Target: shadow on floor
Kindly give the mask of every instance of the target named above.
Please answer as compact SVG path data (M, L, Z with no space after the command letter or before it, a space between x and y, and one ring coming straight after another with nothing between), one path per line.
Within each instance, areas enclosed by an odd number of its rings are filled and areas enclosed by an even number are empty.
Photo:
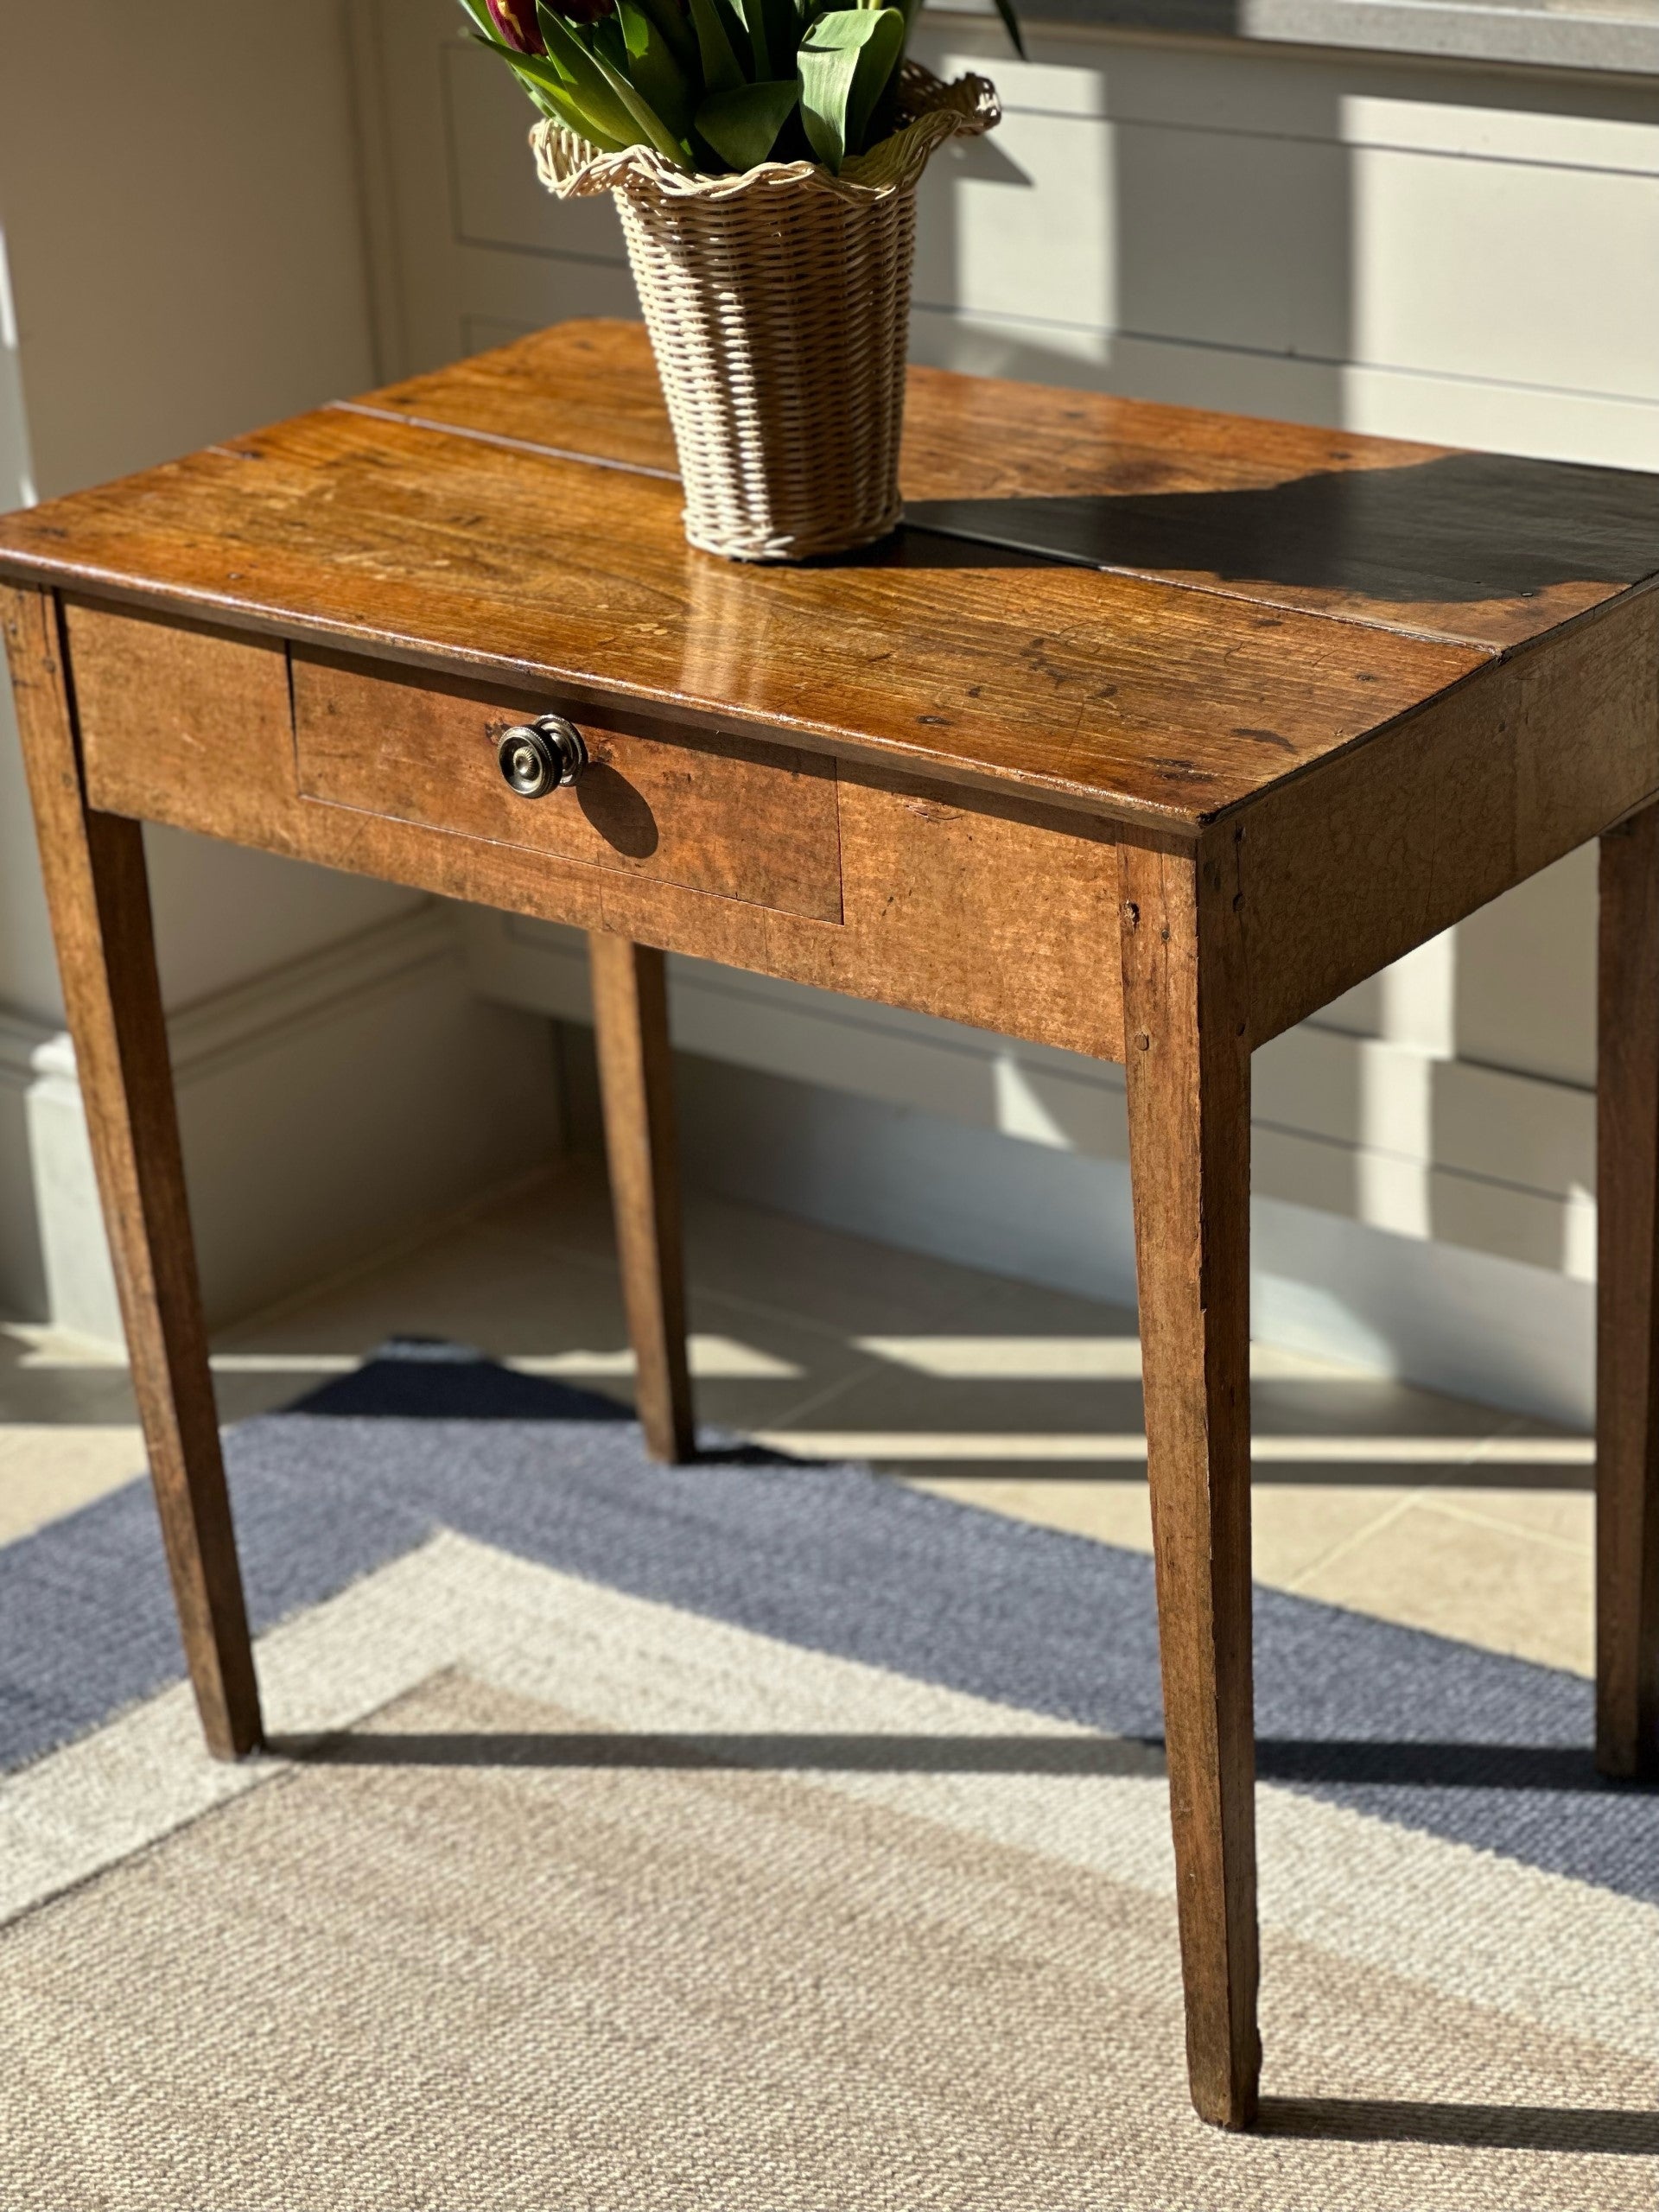
M411 1734L374 1731L327 1737L272 1738L271 1752L297 1760L335 1765L556 1768L701 1769L727 1765L770 1771L960 1773L1071 1777L1161 1775L1163 1746L1154 1739L1060 1735L918 1735L898 1733L695 1732L656 1734L602 1732ZM1262 1780L1305 1783L1339 1783L1587 1794L1651 1795L1658 1784L1609 1780L1596 1770L1590 1751L1575 1746L1265 1738L1257 1744L1257 1773Z
M1461 2147L1640 2156L1659 2156L1659 2113L1618 2108L1491 2105L1414 2101L1263 2097L1259 2115L1259 2131L1266 2135L1353 2142L1406 2142Z

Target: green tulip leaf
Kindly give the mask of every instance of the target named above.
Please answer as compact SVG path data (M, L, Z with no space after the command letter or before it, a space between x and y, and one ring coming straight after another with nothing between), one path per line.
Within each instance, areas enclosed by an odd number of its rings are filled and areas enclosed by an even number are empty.
M776 60L792 67L795 57L808 17L797 0L762 0L766 8L771 48Z
M777 82L778 64L772 58L772 41L767 36L767 24L761 0L732 0L732 11L743 27L743 34L750 43L751 79L755 85Z
M499 56L518 73L538 82L550 83L556 87L569 81L567 73L545 57L521 54L507 47L494 37L474 33L477 42Z
M627 76L615 67L604 54L595 49L592 58L597 68L643 135L643 142L652 145L677 168L690 173L693 166L683 143L664 122Z
M606 136L620 145L655 143L653 133L632 101L621 97L616 80L604 70L599 60L581 40L572 25L543 4L538 4L538 18L547 48L546 63L522 57L526 65L551 73L552 89L571 98Z
M585 42L590 54L626 74L629 73L629 50L620 12L614 10L585 27Z
M713 0L713 6L747 81L756 81L764 73L756 67L753 45L745 22L741 0Z
M598 126L568 91L556 92L543 85L537 86L523 79L538 107L551 119L560 123L601 152L622 151L627 143L641 143L636 138L624 141L613 137Z
M813 150L832 172L838 172L846 156L862 150L869 120L902 54L906 28L901 10L895 7L836 9L819 15L809 28L798 53L803 122Z
M799 92L796 79L750 84L708 96L696 110L696 130L740 174L767 159L779 131L793 110Z
M625 42L626 72L633 85L678 142L683 142L691 125L693 105L691 88L681 67L656 21L640 0L617 0L618 16Z
M626 137L617 137L593 118L569 85L561 85L552 73L543 68L536 75L522 65L523 57L513 56L509 65L541 114L563 125L601 152L620 151L631 144L646 143L643 132L629 126Z
M1028 59L1024 44L1020 24L1012 0L994 0L996 9L1019 58L1023 61Z
M760 0L732 0L733 10L740 19L748 41L753 66L753 80L758 82L772 80L773 72L770 57L766 21Z
M901 9L883 7L874 12L874 27L860 56L848 113L848 148L855 154L864 151L868 143L872 118L904 55L908 28Z
M784 82L793 69L802 22L794 0L731 0L732 8L741 16L750 44L755 81Z
M709 93L734 90L747 81L715 0L690 0L691 17L698 44L704 90Z
M574 81L573 73L587 66L587 54L572 25L544 3L544 0L537 0L537 16L548 60L569 79Z
M698 50L696 35L678 0L640 0L689 81L698 67Z

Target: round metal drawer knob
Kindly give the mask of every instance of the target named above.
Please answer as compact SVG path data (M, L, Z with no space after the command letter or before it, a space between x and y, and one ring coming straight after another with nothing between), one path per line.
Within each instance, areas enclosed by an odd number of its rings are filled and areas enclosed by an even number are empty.
M588 763L582 738L573 724L558 715L545 715L532 723L509 728L498 741L498 760L504 779L520 796L536 798L574 782Z

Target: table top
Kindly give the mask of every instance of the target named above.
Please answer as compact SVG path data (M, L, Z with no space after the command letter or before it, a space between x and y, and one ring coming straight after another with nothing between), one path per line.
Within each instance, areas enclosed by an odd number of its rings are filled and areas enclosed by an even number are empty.
M0 518L0 574L520 686L573 705L626 698L692 727L779 733L831 752L1196 831L1500 663L1592 621L1659 573L1659 476L1433 448L923 369L912 371L902 473L908 519L897 537L865 555L790 569L730 563L685 546L670 432L643 330L627 322L573 322L359 400L341 403L125 480Z

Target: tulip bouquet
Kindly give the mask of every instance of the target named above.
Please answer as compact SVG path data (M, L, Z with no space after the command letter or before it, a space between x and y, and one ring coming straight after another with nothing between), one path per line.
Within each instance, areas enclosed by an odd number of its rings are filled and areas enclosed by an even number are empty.
M462 0L480 40L511 67L542 114L603 154L647 146L689 176L721 176L747 171L766 161L813 161L838 175L843 162L881 142L898 124L900 67L920 0ZM1012 0L995 0L1017 50L1024 53Z
M945 143L995 128L1001 113L994 86L971 73L945 85L905 51L921 0L461 0L479 40L512 70L539 112L528 137L539 178L560 202L608 195L615 205L679 457L686 538L701 550L741 561L802 561L872 545L896 528L902 512L898 475L918 188L929 160ZM1013 0L995 0L1019 47Z

